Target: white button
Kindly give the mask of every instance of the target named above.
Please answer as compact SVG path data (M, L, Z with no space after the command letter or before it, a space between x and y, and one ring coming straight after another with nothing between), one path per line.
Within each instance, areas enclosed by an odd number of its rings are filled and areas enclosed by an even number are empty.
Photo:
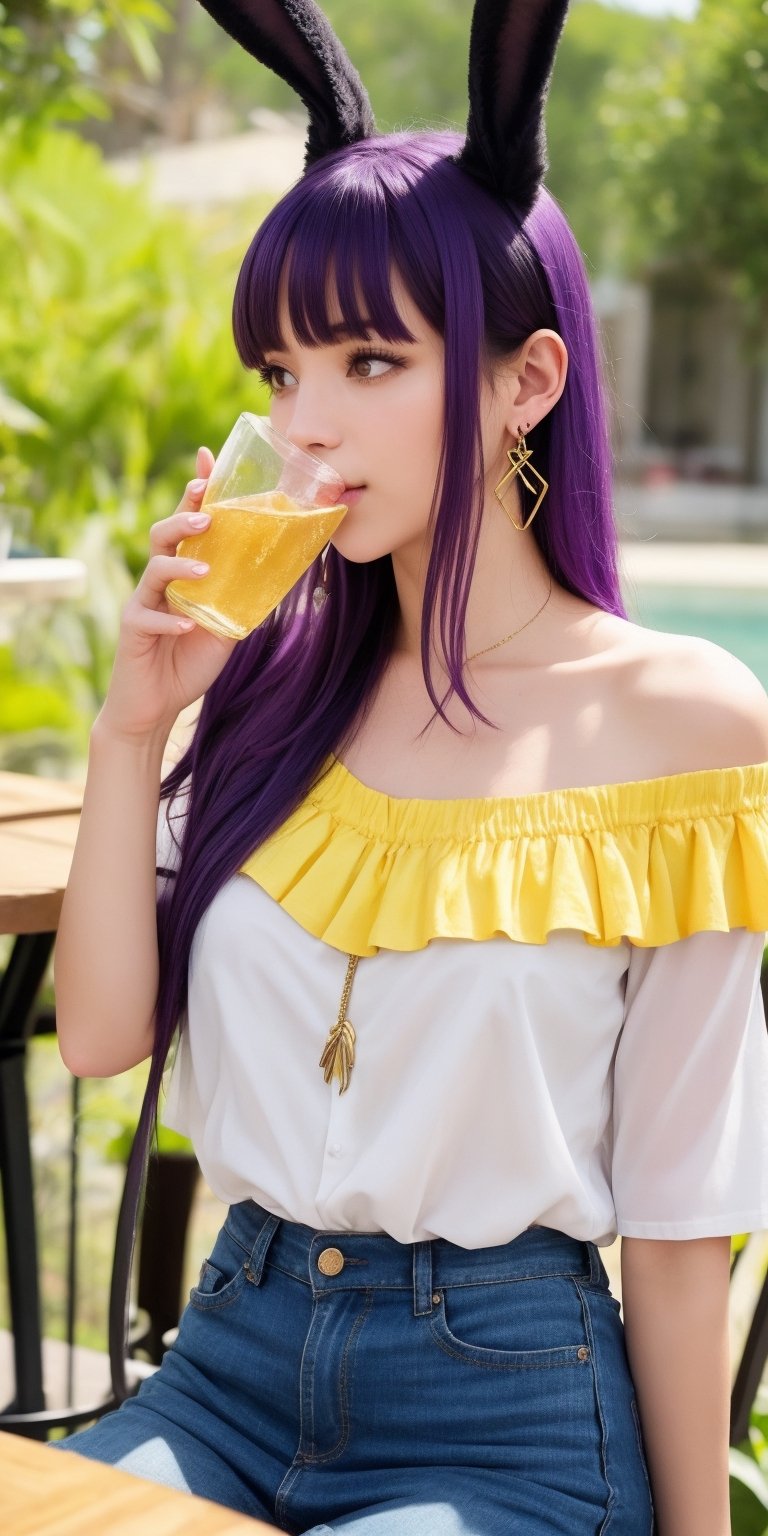
M328 1150L328 1154L333 1157L337 1157L343 1154L344 1149L341 1143L337 1142L329 1143Z

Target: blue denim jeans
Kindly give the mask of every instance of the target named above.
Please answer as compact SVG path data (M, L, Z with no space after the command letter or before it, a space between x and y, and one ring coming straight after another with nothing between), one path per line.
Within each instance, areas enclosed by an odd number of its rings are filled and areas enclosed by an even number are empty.
M177 1340L136 1396L95 1425L58 1446L254 1515L295 1536L534 1536L652 1536L653 1508L620 1312L597 1247L550 1228L530 1227L507 1245L467 1250L440 1239L403 1245L385 1234L322 1232L278 1219L250 1200L231 1207L182 1317Z

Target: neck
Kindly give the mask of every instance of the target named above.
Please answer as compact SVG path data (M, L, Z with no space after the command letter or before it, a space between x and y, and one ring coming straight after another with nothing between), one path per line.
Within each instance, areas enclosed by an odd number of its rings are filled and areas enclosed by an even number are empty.
M514 658L525 666L540 654L541 630L547 625L550 609L558 607L558 586L553 580L551 597L541 613L533 617L545 602L550 586L550 573L531 529L516 530L493 495L485 500L465 624L465 649L468 657L498 641L515 629L522 630L505 645L472 663L478 669ZM400 621L394 647L399 656L421 662L421 631L424 587L429 551L425 541L417 547L410 546L392 553L393 568L400 606ZM445 674L445 657L433 632L434 671ZM506 503L517 523L524 522L519 496L506 495Z

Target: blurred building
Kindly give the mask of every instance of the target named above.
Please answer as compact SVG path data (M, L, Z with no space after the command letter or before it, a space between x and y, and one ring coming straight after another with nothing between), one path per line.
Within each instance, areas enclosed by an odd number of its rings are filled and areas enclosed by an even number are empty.
M645 283L635 285L602 277L593 284L593 294L603 333L612 401L614 444L620 479L636 493L626 498L638 508L638 532L659 522L668 535L683 536L694 529L712 536L768 539L768 348L764 347L762 361L751 360L744 342L744 325L736 301L713 280L672 266L650 272Z
M743 353L739 312L733 300L702 281L692 284L688 273L669 269L651 275L643 286L598 280L593 289L616 379L619 402L618 443L627 472L642 477L654 471L674 473L675 477L723 483L768 483L768 369L750 365Z

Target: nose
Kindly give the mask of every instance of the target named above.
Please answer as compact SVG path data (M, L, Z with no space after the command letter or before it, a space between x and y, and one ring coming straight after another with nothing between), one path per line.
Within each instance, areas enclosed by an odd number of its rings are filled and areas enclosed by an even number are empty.
M293 393L291 411L287 421L282 423L282 429L287 437L300 448L311 453L319 454L339 448L342 436L338 415L329 398L329 389L318 380L301 382Z

